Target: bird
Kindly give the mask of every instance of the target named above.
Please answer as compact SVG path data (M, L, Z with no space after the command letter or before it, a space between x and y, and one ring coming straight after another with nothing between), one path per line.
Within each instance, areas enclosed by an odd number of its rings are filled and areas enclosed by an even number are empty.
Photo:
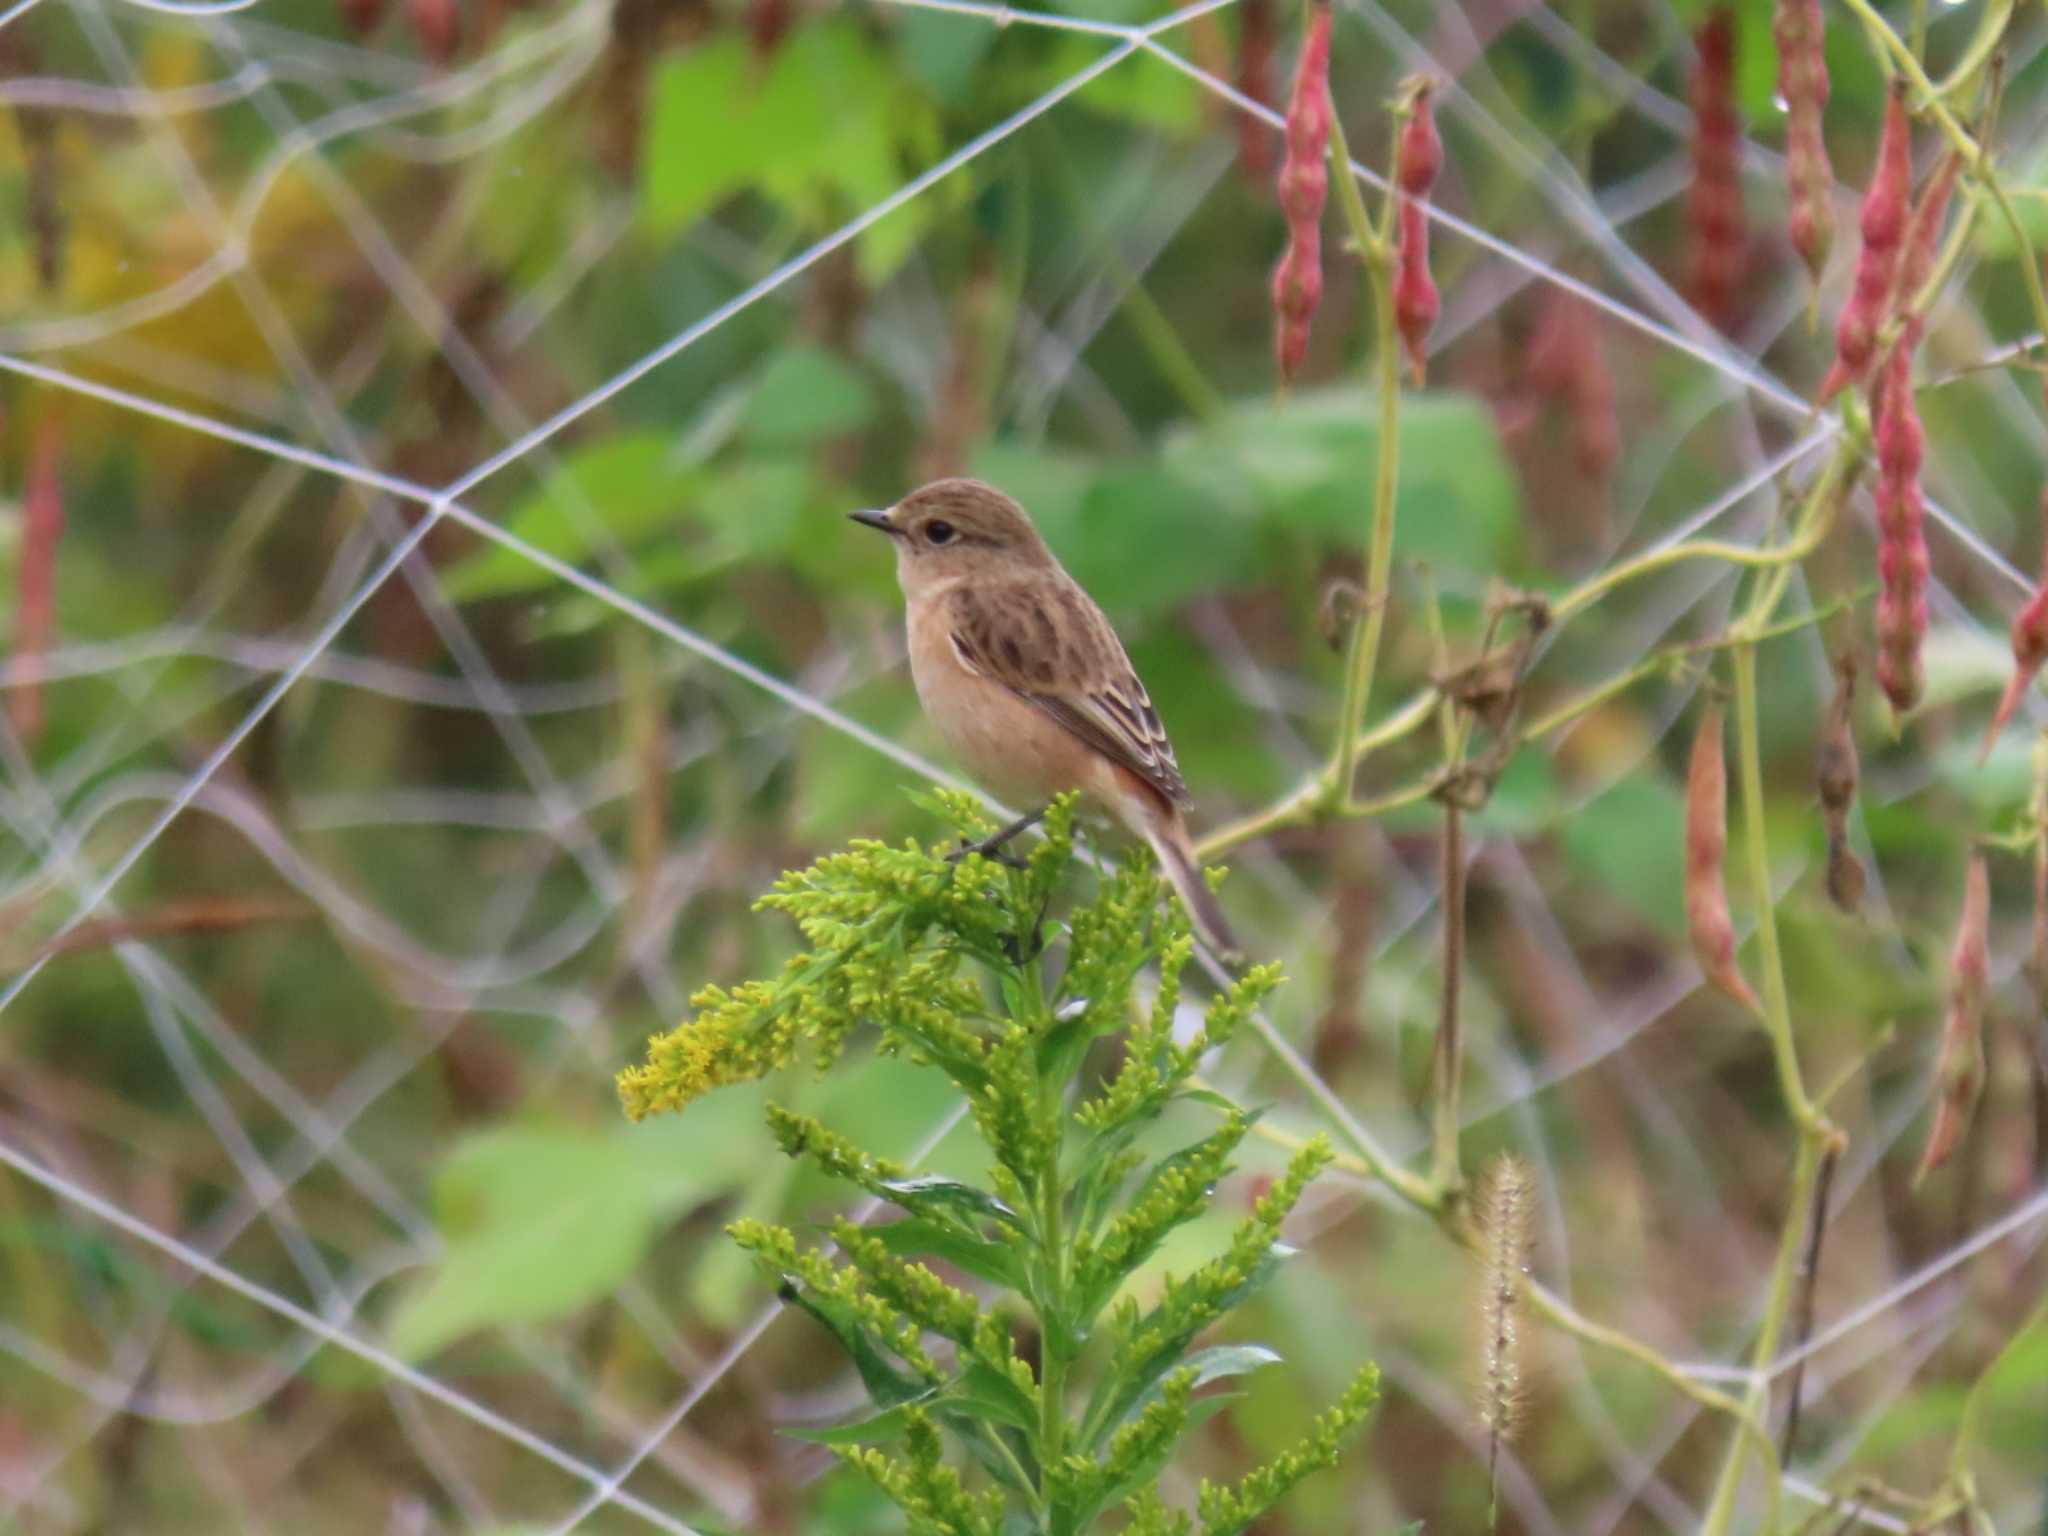
M990 852L1040 819L1055 795L1079 789L1151 848L1203 940L1225 963L1238 963L1243 953L1195 857L1185 815L1193 803L1167 732L1114 629L1098 605L1064 568L1020 503L994 486L969 478L945 478L921 486L887 509L853 511L850 518L891 538L906 606L909 662L920 703L947 746L977 780L1004 800L1037 807L975 847Z

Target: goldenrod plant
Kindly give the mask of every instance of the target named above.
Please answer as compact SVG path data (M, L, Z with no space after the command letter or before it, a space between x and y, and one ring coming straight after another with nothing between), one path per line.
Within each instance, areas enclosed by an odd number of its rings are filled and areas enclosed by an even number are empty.
M1287 1255L1282 1225L1332 1153L1320 1137L1304 1145L1215 1257L1149 1285L1139 1274L1169 1234L1205 1211L1258 1115L1193 1084L1199 1062L1231 1038L1279 979L1275 966L1256 967L1212 1001L1192 1038L1176 1039L1181 975L1193 952L1185 918L1142 852L1087 873L1077 866L1071 797L1052 807L1041 843L1013 863L931 847L860 842L782 878L760 904L794 917L810 946L773 979L699 993L694 1018L651 1041L646 1062L619 1076L628 1115L681 1110L712 1089L771 1073L805 1054L827 1066L859 1027L874 1025L880 1044L945 1074L964 1097L990 1162L984 1184L911 1172L868 1153L815 1118L771 1106L768 1123L782 1150L882 1200L895 1214L868 1227L837 1221L831 1250L805 1247L788 1227L741 1220L728 1229L796 1306L830 1333L852 1362L869 1402L852 1422L800 1432L825 1444L902 1508L910 1531L968 1536L1075 1536L1108 1523L1133 1533L1222 1535L1245 1530L1307 1473L1328 1465L1377 1400L1378 1372L1366 1364L1303 1440L1230 1486L1199 1485L1193 1513L1172 1507L1158 1485L1178 1442L1231 1399L1213 1384L1278 1362L1257 1344L1207 1341L1217 1323L1269 1281ZM1210 1132L1184 1147L1156 1146L1168 1108L1193 1099L1220 1116ZM970 843L993 829L971 799L941 795L935 805ZM1084 1078L1084 1059L1094 1041L1127 1029L1121 1063L1103 1077ZM1093 890L1064 914L1056 910L1069 883Z

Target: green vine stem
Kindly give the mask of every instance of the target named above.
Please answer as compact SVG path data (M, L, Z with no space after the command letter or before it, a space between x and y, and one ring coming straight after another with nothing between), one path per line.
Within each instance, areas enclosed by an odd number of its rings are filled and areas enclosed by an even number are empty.
M1781 1094L1798 1133L1794 1169L1767 1296L1752 1355L1753 1378L1742 1403L1751 1419L1762 1421L1771 1391L1768 1369L1777 1354L1789 1314L1818 1173L1826 1147L1843 1139L1807 1091L1799 1059L1777 927L1766 830L1756 672L1758 643L1790 581L1791 569L1782 566L1759 577L1748 609L1734 630L1735 727L1747 870L1762 972L1763 1023L1770 1041ZM1852 416L1826 469L1808 493L1790 544L1800 544L1804 532L1828 526L1850 489L1865 446ZM1737 1435L1725 1456L1701 1536L1726 1536L1752 1445L1748 1435ZM1765 1462L1769 1497L1775 1507L1783 1477L1774 1457Z
M2044 1296L1988 1363L1972 1385L1964 1401L1950 1455L1946 1487L1959 1508L1975 1512L1978 1500L1971 1462L1991 1385L2002 1367L2037 1330L2048 1330L2048 1296Z
M1462 1050L1460 999L1465 947L1466 877L1463 811L1453 792L1443 796L1443 821L1441 839L1441 883L1444 926L1440 1009L1434 1055L1432 1184L1446 1206L1454 1201L1464 1186L1459 1151Z
M1751 1424L1762 1422L1770 1391L1767 1368L1775 1357L1789 1311L1807 1215L1821 1159L1823 1137L1803 1129L1798 1140L1787 1210L1762 1319L1752 1354L1754 1375L1742 1401L1743 1417ZM1724 1460L1700 1536L1724 1536L1730 1527L1752 1441L1748 1433L1739 1433ZM1773 1512L1763 1529L1766 1536L1776 1529L1776 1512L1781 1497L1782 1471L1766 1442L1759 1456L1767 1473L1767 1497Z
M1335 765L1348 755L1351 774L1370 755L1410 736L1428 722L1443 700L1434 685L1419 692L1372 728L1351 731L1348 753L1321 768L1275 802L1209 834L1197 844L1198 856L1209 861L1240 845L1285 828L1335 819L1355 819L1410 805L1429 794L1436 780L1377 799L1351 798L1336 804L1332 774L1347 771ZM1823 502L1827 520L1808 521L1783 545L1758 547L1711 539L1686 540L1624 560L1593 575L1552 601L1549 610L1552 627L1578 616L1626 584L1694 560L1715 560L1746 569L1789 571L1817 549L1830 530L1839 494ZM1692 650L1723 647L1730 641L1719 639L1661 651L1597 686L1596 690L1522 730L1519 740L1538 738L1647 676L1668 668L1675 657ZM1868 448L1868 423L1854 399L1845 399L1835 455L1825 472L1831 487L1847 476ZM1367 643L1363 633L1373 617L1370 607L1353 631L1355 646ZM1354 661L1365 657L1347 655L1347 700ZM1754 634L1759 640L1781 631L1773 627ZM1393 536L1390 511L1387 537ZM1787 627L1803 627L1804 618Z
M1352 243L1363 265L1374 321L1374 361L1377 377L1378 437L1368 562L1361 614L1353 626L1345 660L1344 685L1336 741L1320 796L1325 813L1348 813L1359 756L1359 735L1368 712L1389 593L1396 515L1399 445L1400 350L1392 290L1393 258L1388 236L1396 197L1390 186L1377 230L1373 225L1360 191L1340 114L1332 108L1330 149L1333 177ZM1395 111L1395 139L1407 109Z

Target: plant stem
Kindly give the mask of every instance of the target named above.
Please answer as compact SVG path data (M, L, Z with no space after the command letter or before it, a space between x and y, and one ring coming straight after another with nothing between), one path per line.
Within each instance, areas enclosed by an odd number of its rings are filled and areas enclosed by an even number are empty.
M1692 559L1714 559L1739 567L1768 568L1785 566L1802 560L1816 549L1827 533L1826 524L1817 524L1783 546L1761 548L1714 540L1689 540L1653 550L1605 569L1559 599L1551 608L1554 623L1572 617L1617 586Z
M1039 1274L1040 1410L1037 1456L1039 1471L1038 1502L1049 1531L1055 1527L1056 1495L1052 1470L1065 1454L1065 1382L1068 1363L1061 1324L1055 1315L1068 1291L1068 1256L1064 1220L1064 1187L1059 1150L1065 1118L1065 1081L1047 1075L1039 1084L1039 1110L1053 1153L1033 1192ZM1020 999L1014 1017L1039 1033L1050 1024L1039 961L1034 957L1013 966Z
M1811 1204L1805 1249L1799 1271L1793 1351L1800 1352L1811 1336L1820 1260L1827 1227L1827 1211L1834 1175L1845 1142L1835 1138L1824 1144ZM1793 1368L1787 1388L1787 1406L1780 1463L1789 1465L1796 1451L1806 1361L1802 1357Z
M1399 344L1392 289L1392 251L1384 232L1373 228L1359 189L1340 116L1331 110L1332 170L1351 237L1364 266L1374 317L1379 420L1371 534L1362 614L1354 625L1346 657L1344 689L1334 750L1323 794L1325 813L1350 808L1358 755L1358 739L1368 711L1387 605L1395 524L1398 469ZM1394 195L1390 188L1383 217L1390 226Z
M1789 1112L1802 1132L1811 1132L1825 1122L1806 1092L1797 1057L1775 917L1763 803L1758 722L1755 645L1744 642L1733 649L1737 739L1743 805L1745 843L1757 939L1762 957L1764 1022L1771 1041L1780 1089Z
M1197 856L1206 861L1245 842L1280 829L1317 820L1331 814L1327 798L1329 771L1326 764L1276 803L1211 834L1197 845ZM1436 688L1425 688L1371 729L1358 733L1354 756L1360 760L1367 754L1413 733L1429 721L1440 700Z
M1641 1364L1689 1400L1732 1417L1741 1436L1756 1449L1761 1461L1776 1470L1776 1450L1757 1417L1736 1398L1694 1379L1655 1348L1609 1326L1589 1319L1538 1281L1526 1279L1521 1292L1533 1310L1564 1332ZM1780 1494L1775 1476L1770 1487L1766 1530L1778 1524Z
M1745 1419L1760 1424L1770 1394L1768 1369L1776 1355L1793 1290L1805 1226L1805 1219L1813 1194L1824 1136L1802 1126L1796 1150L1791 1191L1762 1319L1752 1354L1753 1377L1742 1403ZM1727 1536L1752 1441L1744 1433L1729 1447L1700 1536ZM1774 1511L1780 1495L1781 1472L1765 1441L1762 1456L1769 1479L1769 1497ZM1769 1536L1775 1525L1775 1516L1762 1529Z
M1040 1318L1040 1419L1038 1455L1042 1501L1049 1510L1054 1503L1053 1470L1064 1456L1065 1418L1064 1389L1067 1360L1059 1329L1049 1318ZM1040 1241L1056 1299L1065 1293L1066 1252L1063 1225L1063 1195L1056 1165L1041 1181L1038 1216Z
M1798 1132L1792 1187L1753 1356L1754 1375L1743 1402L1747 1416L1760 1424L1770 1396L1768 1367L1776 1356L1793 1294L1806 1225L1824 1149L1842 1138L1807 1093L1798 1057L1776 925L1765 822L1756 669L1757 638L1789 583L1790 568L1779 568L1759 581L1747 613L1737 626L1731 661L1735 680L1736 732L1748 873L1762 965L1764 1017L1782 1095ZM1808 494L1792 542L1799 542L1800 532L1828 522L1861 453L1860 433L1845 429L1834 457ZM1726 1536L1752 1443L1745 1434L1729 1445L1701 1536ZM1774 1507L1778 1498L1781 1472L1773 1457L1765 1462Z
M1462 809L1453 797L1445 797L1442 839L1441 884L1444 922L1442 991L1435 1048L1432 1183L1445 1198L1453 1197L1462 1187L1459 1146L1462 1057L1460 993L1465 946L1466 869Z
M1553 624L1575 616L1624 583L1693 559L1718 559L1744 568L1788 568L1813 552L1828 533L1828 522L1809 523L1784 546L1761 548L1714 540L1690 540L1646 553L1602 571L1556 599L1551 608ZM1337 801L1334 764L1325 764L1274 803L1208 835L1197 844L1197 856L1207 861L1249 841L1285 828L1338 818L1353 819L1404 807L1427 795L1435 780L1376 799ZM1435 687L1422 690L1371 729L1357 731L1352 742L1352 769L1369 754L1408 736L1425 723L1441 701ZM1653 655L1522 731L1522 740L1537 738L1667 665L1676 650ZM1838 438L1837 459L1845 466L1862 455L1868 436L1858 427ZM1347 707L1354 660L1347 654ZM1353 629L1353 644L1362 644L1363 621ZM1758 630L1751 638L1762 639L1776 630ZM1800 628L1812 620L1803 617L1788 624ZM1708 644L1715 649L1731 642L1718 639Z

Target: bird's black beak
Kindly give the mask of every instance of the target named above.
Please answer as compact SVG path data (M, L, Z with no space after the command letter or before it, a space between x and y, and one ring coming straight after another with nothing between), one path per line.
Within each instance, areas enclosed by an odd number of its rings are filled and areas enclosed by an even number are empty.
M897 531L890 519L889 510L862 509L850 512L848 516L854 521L887 534L894 535Z

